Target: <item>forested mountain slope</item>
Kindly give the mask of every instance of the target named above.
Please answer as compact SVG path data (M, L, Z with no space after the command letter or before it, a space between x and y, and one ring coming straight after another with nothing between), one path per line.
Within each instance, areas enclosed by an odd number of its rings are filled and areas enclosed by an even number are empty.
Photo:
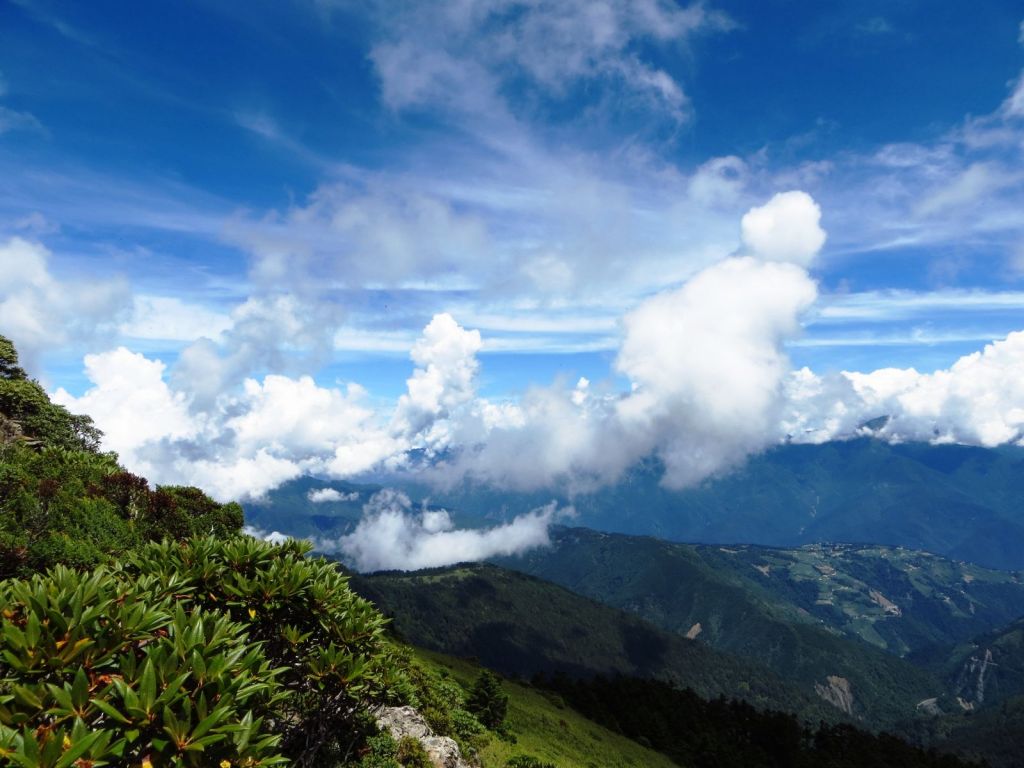
M527 678L536 674L562 672L582 678L596 673L660 678L694 690L705 696L739 696L761 706L833 717L842 711L861 722L883 725L914 715L916 702L938 693L938 681L915 667L882 651L811 628L782 625L774 637L761 634L762 657L750 653L746 658L717 651L703 643L658 628L630 614L612 609L547 582L491 566L471 565L409 573L383 573L353 578L353 587L393 618L397 631L411 643L457 655L472 656L505 673ZM774 653L785 654L788 665L770 667L764 663ZM832 709L821 709L824 701L832 702Z
M692 635L713 646L769 659L781 672L793 673L787 655L802 654L799 639L814 636L801 627L816 627L864 641L898 656L933 645L958 643L1024 615L1024 582L1019 574L995 570L906 549L867 545L808 545L801 548L782 549L740 545L683 545L652 538L603 533L581 528L559 529L552 532L552 545L498 561L505 566L547 579L604 603L633 612L670 631ZM766 648L777 635L784 641L775 657Z

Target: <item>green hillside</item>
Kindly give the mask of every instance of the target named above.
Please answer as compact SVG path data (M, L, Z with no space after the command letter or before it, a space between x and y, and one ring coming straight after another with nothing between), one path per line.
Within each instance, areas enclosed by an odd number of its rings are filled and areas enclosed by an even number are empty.
M792 666L801 676L776 673L754 655L746 660L663 630L631 614L610 608L550 583L492 566L474 565L409 573L385 573L353 578L353 587L393 618L396 630L411 643L454 655L478 657L485 666L526 679L536 674L561 672L583 677L595 674L618 674L667 680L707 696L739 696L758 705L819 716L838 717L840 711L823 703L824 696L842 705L842 689L848 690L848 710L854 717L873 724L888 724L912 715L917 701L937 694L938 682L912 665L879 651L808 627L813 641L826 640L830 645L820 647L802 639L800 628L781 624L775 639L762 637L765 658L796 649ZM816 678L812 663L827 671Z
M668 758L585 718L567 705L561 697L516 681L504 680L501 688L509 698L504 737L488 731L474 745L482 768L504 768L510 758L527 755L560 768L585 768L591 766L603 768L665 768L676 765ZM474 662L419 649L414 649L414 660L436 674L451 677L468 692L482 668Z
M947 695L956 699L962 708L971 711L993 706L1010 697L1024 696L1024 617L999 629L983 634L950 648L932 648L919 654L916 659L925 666L929 667L945 682Z
M677 544L650 538L608 534L577 528L553 532L553 546L499 561L502 565L544 578L607 604L634 612L667 630L692 635L713 646L765 658L764 639L779 632L780 621L809 640L817 635L806 627L817 627L860 640L899 656L937 644L952 644L1002 625L1024 613L1024 584L1019 573L1006 573L907 549L861 545L810 545L790 550L741 545L723 546ZM792 661L783 649L768 660L782 672L793 674Z

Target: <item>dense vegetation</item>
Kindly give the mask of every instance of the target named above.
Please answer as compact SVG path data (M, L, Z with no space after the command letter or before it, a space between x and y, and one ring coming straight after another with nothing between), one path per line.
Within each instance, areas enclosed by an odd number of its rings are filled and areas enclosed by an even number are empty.
M620 678L580 680L559 676L542 681L545 686L561 694L572 707L599 723L663 752L679 764L699 768L843 768L868 765L878 768L954 768L965 765L960 759L915 748L895 737L871 733L847 724L823 724L812 730L787 713L758 710L744 702L721 699L708 701L687 690L680 690L659 681Z
M7 339L0 335L0 578L36 573L60 562L76 568L89 568L138 548L146 542L167 539L181 541L196 535L223 536L240 531L244 516L238 503L219 504L195 488L164 486L151 490L147 481L122 469L113 454L98 452L100 434L89 417L73 415L61 406L51 402L39 383L29 378L18 364L17 352Z

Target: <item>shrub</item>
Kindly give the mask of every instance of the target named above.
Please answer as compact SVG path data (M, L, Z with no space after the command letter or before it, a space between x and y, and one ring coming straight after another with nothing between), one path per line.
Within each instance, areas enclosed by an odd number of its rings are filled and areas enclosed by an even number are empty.
M528 755L517 755L509 759L506 763L506 768L555 768L554 764L541 762L538 758Z
M467 701L467 709L486 727L493 730L500 729L506 717L509 697L502 692L500 681L494 674L487 670L483 670L477 679Z
M272 670L257 648L250 644L243 628L222 615L202 610L187 612L168 597L155 597L174 585L159 584L153 576L127 581L102 568L88 575L60 567L30 580L0 582L0 605L4 606L0 623L0 755L6 764L64 768L75 765L205 766L223 764L258 766L283 763L277 747L280 738L263 732L263 722L254 712L270 710L283 696Z
M290 694L278 704L270 726L282 739L282 750L299 765L316 764L320 753L345 754L366 735L366 712L379 704L405 702L411 693L401 667L384 636L386 622L373 605L351 592L347 578L328 560L306 558L310 545L293 540L277 546L242 536L222 541L209 537L179 545L168 542L148 545L126 558L122 567L128 578L155 576L168 585L166 594L174 594L199 608L224 611L232 620L244 626L252 641L259 642L268 661L279 670L277 680Z
M434 768L434 765L422 744L418 739L410 736L405 736L399 741L396 752L396 759L398 763L406 768Z

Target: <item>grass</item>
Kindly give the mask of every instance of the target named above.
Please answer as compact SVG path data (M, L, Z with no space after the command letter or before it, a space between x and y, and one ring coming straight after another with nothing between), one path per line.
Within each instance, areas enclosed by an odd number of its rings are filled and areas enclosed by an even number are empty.
M504 768L509 758L518 755L530 755L561 768L673 768L677 765L664 756L602 727L583 717L565 705L558 696L528 686L505 680L502 688L510 697L506 722L508 731L515 739L515 744L490 734L477 755L482 768ZM481 668L472 662L417 649L414 656L422 664L437 671L446 670L463 687L470 689Z

